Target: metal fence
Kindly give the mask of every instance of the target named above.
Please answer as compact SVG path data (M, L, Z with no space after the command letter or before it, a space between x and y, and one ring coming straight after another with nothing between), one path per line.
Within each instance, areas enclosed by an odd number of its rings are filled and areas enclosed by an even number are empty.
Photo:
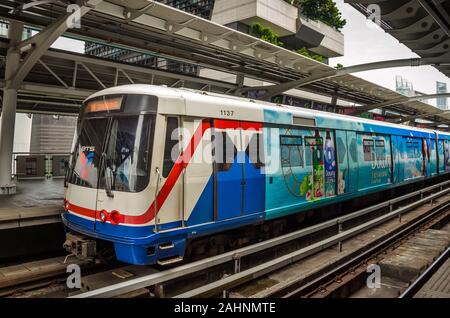
M14 179L34 179L57 178L64 178L67 165L70 159L71 153L41 153L19 152L14 152L12 159L12 174Z

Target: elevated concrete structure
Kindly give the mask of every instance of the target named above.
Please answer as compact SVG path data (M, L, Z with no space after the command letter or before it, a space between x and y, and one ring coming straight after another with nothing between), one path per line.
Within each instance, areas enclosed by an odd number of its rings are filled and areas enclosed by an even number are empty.
M327 58L341 56L344 54L344 37L342 33L320 21L313 21L302 15L298 8L282 0L216 0L212 16L212 21L229 26L245 33L249 33L252 24L257 23L261 23L264 27L269 27L280 36L280 40L287 47L293 49L298 49L305 47L311 51L321 55Z

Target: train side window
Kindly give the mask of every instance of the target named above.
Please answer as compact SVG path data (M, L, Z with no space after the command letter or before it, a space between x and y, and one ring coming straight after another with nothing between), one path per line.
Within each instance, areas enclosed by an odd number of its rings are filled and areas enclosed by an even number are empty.
M264 153L262 134L258 133L257 133L252 136L252 137L246 150L246 153L249 158L251 163L255 166L256 169L261 169L264 165Z
M304 167L304 161L302 137L300 136L294 136L291 135L287 136L280 136L281 156L281 161L282 167Z
M374 161L374 142L373 140L365 139L363 141L363 145L364 161L365 161L369 162Z
M233 142L227 133L225 132L215 132L214 137L214 146L212 150L212 154L215 161L217 171L228 171L231 167L234 162L237 155L237 149Z
M386 160L385 141L383 140L375 140L375 154L376 158L378 161L382 161Z
M314 137L306 137L304 138L305 144L305 158L306 166L313 166L314 164L314 158L317 158L315 151L321 147L322 151L320 155L322 157L323 155L323 138L321 137L320 136L318 131L316 129L316 136ZM321 160L324 158L321 158L322 159L318 159Z
M406 151L408 159L415 159L419 158L419 143L416 141L407 141L406 144L407 151Z
M175 163L180 153L179 135L178 130L179 126L178 117L168 117L167 122L165 142L164 158L163 167L163 177L167 178Z

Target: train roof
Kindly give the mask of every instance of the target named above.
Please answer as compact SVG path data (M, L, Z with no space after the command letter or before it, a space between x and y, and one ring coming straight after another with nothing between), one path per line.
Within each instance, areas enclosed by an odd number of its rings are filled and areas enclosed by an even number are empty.
M225 105L245 109L251 112L254 121L263 122L267 122L263 116L258 116L255 110L264 110L279 113L289 113L293 116L297 116L307 118L319 118L337 121L351 122L357 124L363 124L376 125L382 127L389 127L397 130L412 131L426 133L432 133L437 132L441 135L450 136L450 133L396 124L340 114L308 109L285 105L253 100L252 99L194 90L181 88L171 88L163 86L159 86L142 84L134 84L132 85L127 85L110 88L100 91L90 96L85 100L101 96L117 94L140 94L157 96L160 100L161 98L174 99L183 99L188 103L191 101L207 103L218 106ZM205 107L200 108L206 112ZM242 120L252 120L246 118Z

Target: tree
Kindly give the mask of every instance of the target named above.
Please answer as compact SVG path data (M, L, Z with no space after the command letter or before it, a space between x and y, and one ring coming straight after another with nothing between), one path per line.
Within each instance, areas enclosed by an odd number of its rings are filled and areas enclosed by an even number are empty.
M267 27L265 27L259 23L254 23L251 27L251 35L252 35L261 39L265 41L281 47L285 44L279 41L279 36L271 29Z
M321 63L325 63L325 57L324 57L320 55L311 53L309 50L304 47L298 50L297 49L297 53L315 60Z
M314 20L318 20L323 22L333 27L339 31L346 25L346 20L342 18L342 16L339 10L333 0L285 0L289 3L300 8L303 14L308 18Z

